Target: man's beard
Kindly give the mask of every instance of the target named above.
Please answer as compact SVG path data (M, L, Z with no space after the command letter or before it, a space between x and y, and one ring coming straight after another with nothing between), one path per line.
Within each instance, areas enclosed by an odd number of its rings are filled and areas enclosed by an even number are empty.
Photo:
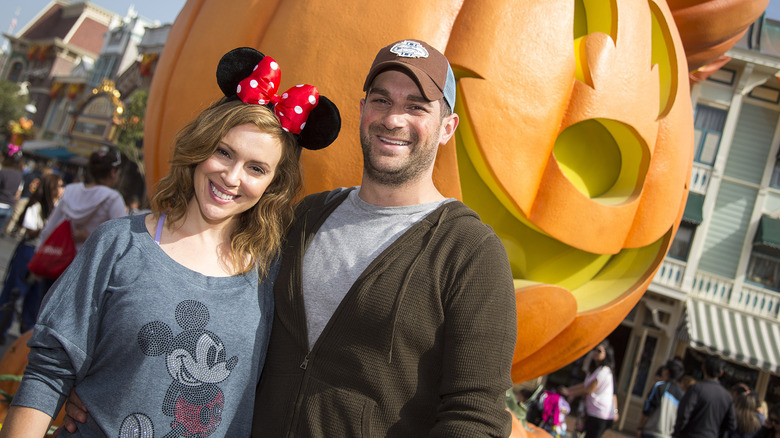
M409 141L411 145L415 146L410 152L409 156L394 169L382 169L377 167L375 163L375 152L371 146L371 138L386 132L389 136L394 132L380 127L373 128L369 126L369 133L365 135L361 133L361 142L364 164L364 174L373 181L383 185L394 186L399 186L416 179L428 169L435 160L437 151L437 144L422 144L418 135L411 133Z

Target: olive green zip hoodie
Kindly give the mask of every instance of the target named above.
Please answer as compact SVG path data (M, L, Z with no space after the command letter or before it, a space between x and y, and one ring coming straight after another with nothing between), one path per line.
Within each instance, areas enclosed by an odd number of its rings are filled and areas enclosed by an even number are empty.
M516 315L512 277L505 249L490 227L482 223L476 213L458 201L446 203L409 229L374 260L358 278L309 352L301 273L304 252L318 228L347 195L346 190L326 202L327 192L306 197L300 204L283 253L282 265L275 287L275 314L269 349L255 404L253 437L414 437L427 436L454 437L509 436L511 420L505 408L505 391L511 386L510 369L516 338Z

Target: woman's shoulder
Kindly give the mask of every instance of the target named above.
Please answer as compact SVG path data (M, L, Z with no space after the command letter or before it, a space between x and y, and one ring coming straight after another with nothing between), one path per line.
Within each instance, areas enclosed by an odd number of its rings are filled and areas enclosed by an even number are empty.
M136 216L126 216L105 221L98 226L93 233L100 236L104 236L112 238L121 238L121 236L125 236L130 237L131 235L143 232L148 234L144 222L145 215L138 215Z

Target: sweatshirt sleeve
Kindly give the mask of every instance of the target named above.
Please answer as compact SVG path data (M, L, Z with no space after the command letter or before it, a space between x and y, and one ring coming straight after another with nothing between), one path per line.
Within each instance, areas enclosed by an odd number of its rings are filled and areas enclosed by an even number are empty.
M114 247L117 243L117 233L106 232L106 227L101 227L88 239L72 263L52 287L46 297L32 336L28 344L30 351L22 382L11 405L34 408L54 417L58 412L74 385L87 374L92 361L102 314L103 302L118 252Z
M511 387L511 366L516 340L516 311L513 280L507 256L503 245L494 233L490 232L476 248L471 256L458 272L453 288L445 305L445 337L443 375L440 390L440 402L436 424L429 436L440 437L467 437L508 436L511 430L511 416L505 408L505 391Z

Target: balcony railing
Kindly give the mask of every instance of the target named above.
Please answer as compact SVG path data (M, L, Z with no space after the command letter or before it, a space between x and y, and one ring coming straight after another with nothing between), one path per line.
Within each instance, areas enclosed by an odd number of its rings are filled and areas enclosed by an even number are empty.
M690 187L690 191L696 193L704 195L705 194L709 183L712 168L713 167L694 162L692 168Z
M689 295L694 297L703 298L713 302L724 304L728 304L731 296L733 285L733 280L724 277L720 277L709 273L697 272L693 282L692 290L690 291Z
M685 262L667 257L664 261L654 277L653 282L659 284L669 287L676 288L680 288L682 284L682 277L685 272L686 264Z
M749 313L769 318L776 319L780 316L780 293L768 291L757 286L745 284L740 291L733 291L729 303L730 307L742 310Z
M690 292L685 290L689 296L713 302L738 311L757 316L780 320L780 293L768 290L753 284L745 284L739 289L734 289L734 280L703 272L696 272ZM686 262L666 257L654 278L653 283L682 290L682 280L686 267Z

